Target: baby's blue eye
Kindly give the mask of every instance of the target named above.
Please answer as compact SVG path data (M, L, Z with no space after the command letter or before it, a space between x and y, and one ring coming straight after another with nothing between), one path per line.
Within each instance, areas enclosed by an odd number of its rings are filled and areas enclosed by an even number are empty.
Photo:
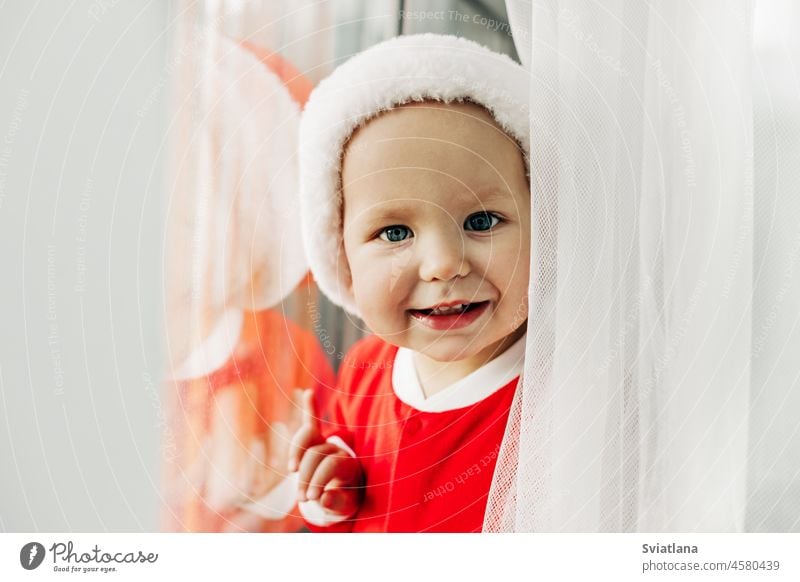
M498 224L500 220L497 216L488 212L482 212L471 215L465 222L465 226L468 230L483 231L489 230Z
M401 242L407 238L403 236L405 232L410 236L410 231L408 228L401 225L393 225L382 230L379 236L384 240L388 242Z

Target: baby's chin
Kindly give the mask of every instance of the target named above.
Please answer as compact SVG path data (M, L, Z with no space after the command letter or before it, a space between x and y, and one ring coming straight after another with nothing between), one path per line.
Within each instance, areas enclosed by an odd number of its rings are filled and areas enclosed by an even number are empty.
M423 352L429 359L442 363L448 363L461 362L475 357L481 350L474 348L465 348L464 350L451 354L440 354L427 352Z
M401 324L396 327L390 324L372 326L367 324L371 332L387 343L419 353L432 360L442 363L457 362L476 356L487 347L486 334L478 336L474 333L456 332L438 332L415 328L414 324L405 327Z
M446 363L462 361L475 356L485 347L484 343L473 336L455 336L449 337L443 336L433 341L429 338L415 341L412 337L401 346L419 353L430 359L440 363Z

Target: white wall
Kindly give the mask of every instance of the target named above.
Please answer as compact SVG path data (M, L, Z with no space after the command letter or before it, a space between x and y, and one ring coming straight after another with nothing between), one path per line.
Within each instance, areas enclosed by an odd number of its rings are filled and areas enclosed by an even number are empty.
M64 2L8 0L0 8L0 286L0 531L136 531L157 529L159 411L156 384L162 365L161 243L164 211L163 142L167 124L168 2L160 1L105 0Z

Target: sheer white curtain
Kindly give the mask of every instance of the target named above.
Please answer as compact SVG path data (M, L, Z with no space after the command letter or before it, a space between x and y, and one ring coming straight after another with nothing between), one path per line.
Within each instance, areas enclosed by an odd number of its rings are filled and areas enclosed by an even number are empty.
M800 205L799 50L787 31L797 30L799 9L786 2L755 3L743 0L689 2L621 0L507 0L517 49L531 74L533 242L528 343L523 384L515 400L487 508L485 531L797 531L800 527L798 398L800 283Z

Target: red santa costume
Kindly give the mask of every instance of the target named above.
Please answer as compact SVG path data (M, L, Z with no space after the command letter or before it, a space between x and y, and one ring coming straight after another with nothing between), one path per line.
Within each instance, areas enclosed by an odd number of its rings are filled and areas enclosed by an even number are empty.
M525 342L524 334L514 345L481 368L429 398L425 398L413 364L413 352L384 342L375 335L363 339L353 347L340 367L336 389L315 395L324 436L361 460L366 480L364 499L357 513L344 519L324 510L316 500L299 503L299 509L313 531L396 532L474 532L482 530L485 507L512 400L523 365ZM517 62L467 39L435 34L400 36L373 46L341 65L312 92L301 117L299 146L301 229L308 262L319 289L332 301L359 318L360 313L350 286L351 277L343 244L340 181L342 152L353 131L381 113L406 103L433 100L445 103L469 101L484 107L504 131L516 141L526 161L529 145L528 75Z
M481 532L487 498L510 407L523 365L525 335L507 350L477 370L433 396L425 398L413 364L413 351L390 344L375 336L366 337L353 346L342 364L337 389L320 395L318 405L322 413L323 434L359 458L366 476L365 496L359 511L352 518L338 522L315 502L300 503L300 509L313 531L394 532Z

